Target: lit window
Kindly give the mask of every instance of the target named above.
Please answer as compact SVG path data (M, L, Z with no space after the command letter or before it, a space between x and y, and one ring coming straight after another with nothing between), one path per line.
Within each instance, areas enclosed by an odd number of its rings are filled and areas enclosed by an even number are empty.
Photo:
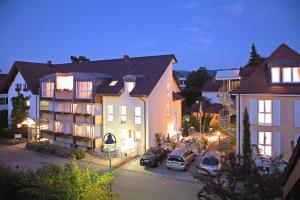
M289 66L288 68L286 67L284 68L283 69L283 82L286 82L287 83L292 81L292 70Z
M271 67L272 79L272 83L279 83L280 81L280 68L278 67L273 67L272 69Z
M94 115L94 105L92 104L87 104L86 107L86 113L92 115Z
M141 140L141 136L142 136L140 131L135 131L134 137L134 141L140 141Z
M127 87L127 91L130 92L132 91L135 85L135 82L126 82Z
M59 122L55 121L55 125L54 123L55 127L54 128L55 132L62 132L63 126L63 124Z
M108 112L108 121L112 122L113 120L113 106L112 105L108 105L107 110L108 108L107 114Z
M111 81L109 85L110 86L115 86L116 85L118 81L114 80L115 81Z
M93 138L94 132L94 127L92 126L86 126L86 136L84 137Z
M76 82L76 98L81 99L91 99L92 97L92 82Z
M26 100L26 106L29 107L30 107L30 100Z
M125 123L126 121L126 106L121 106L121 123Z
M56 89L62 90L66 89L67 90L73 90L73 76L58 76L56 80Z
M83 126L81 125L74 125L75 133L73 133L77 136L81 136L84 137L84 135Z
M270 156L272 155L272 133L270 132L259 132L258 135L258 147L260 151L260 153L261 155Z
M294 67L293 70L293 82L300 82L300 67Z
M53 97L54 93L54 82L42 82L42 97Z
M135 107L135 124L141 124L141 107Z
M272 112L271 114L272 106L272 101L270 100L259 100L258 116L258 120L259 124L266 125L271 125L272 121Z

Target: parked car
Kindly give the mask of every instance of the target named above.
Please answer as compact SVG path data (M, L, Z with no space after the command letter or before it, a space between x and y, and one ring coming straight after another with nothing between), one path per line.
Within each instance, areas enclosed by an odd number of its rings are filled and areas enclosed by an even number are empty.
M209 151L207 152L206 152L198 167L199 168L198 172L201 174L216 176L218 170L220 170L222 166L221 161L221 153L217 151Z
M151 149L147 150L145 154L141 157L140 161L140 165L142 166L157 167L161 165L161 164L167 156L168 152L168 151L162 148L149 148Z
M189 164L193 161L195 156L193 151L184 147L184 148L177 149L171 152L167 160L166 165L168 169L184 170L186 171Z

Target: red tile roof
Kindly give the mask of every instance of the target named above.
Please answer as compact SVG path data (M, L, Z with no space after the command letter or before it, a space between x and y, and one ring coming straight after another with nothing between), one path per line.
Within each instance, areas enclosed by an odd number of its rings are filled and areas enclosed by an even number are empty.
M284 44L282 44L269 56L263 66L257 67L250 77L243 82L242 82L240 86L234 89L230 94L300 94L300 84L294 83L296 84L283 84L285 83L277 84L270 84L270 77L268 65L268 62L281 61L287 59L292 59L300 62L300 58L299 54Z

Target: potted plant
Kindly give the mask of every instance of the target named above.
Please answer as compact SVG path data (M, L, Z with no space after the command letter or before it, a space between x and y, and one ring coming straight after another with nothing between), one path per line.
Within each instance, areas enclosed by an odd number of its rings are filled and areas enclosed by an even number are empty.
M159 148L161 145L161 133L157 133L155 134L156 142Z

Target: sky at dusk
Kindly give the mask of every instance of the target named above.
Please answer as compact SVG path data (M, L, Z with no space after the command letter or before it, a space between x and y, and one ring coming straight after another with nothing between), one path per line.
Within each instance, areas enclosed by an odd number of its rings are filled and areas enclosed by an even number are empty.
M126 54L130 56L141 56L167 54L175 54L178 61L174 69L191 70L204 66L210 69L239 67L246 64L252 42L256 44L259 53L266 57L283 42L300 53L300 0L200 0L195 1L181 0L153 0L149 1L143 0L119 0L101 1L87 0L83 1L75 0L70 1L64 0L0 0L0 70L7 73L15 60L38 62L46 62L51 59L53 63L64 63L70 61L70 55L83 55L93 60L119 58Z

